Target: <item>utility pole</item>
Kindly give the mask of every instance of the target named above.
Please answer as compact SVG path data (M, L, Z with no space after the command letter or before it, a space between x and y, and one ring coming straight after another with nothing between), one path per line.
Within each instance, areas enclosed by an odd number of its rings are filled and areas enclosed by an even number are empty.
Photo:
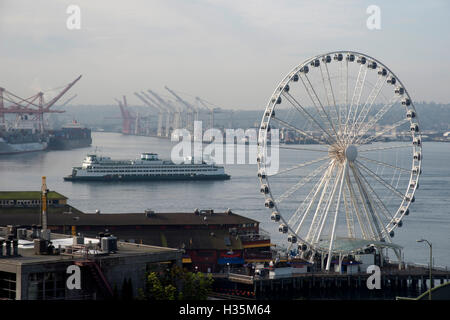
M425 239L419 239L421 240L417 240L417 242L426 242L429 246L430 250L430 254L429 271L430 286L429 290L429 300L433 299L432 298L432 294L431 292L433 287L432 276L432 243Z

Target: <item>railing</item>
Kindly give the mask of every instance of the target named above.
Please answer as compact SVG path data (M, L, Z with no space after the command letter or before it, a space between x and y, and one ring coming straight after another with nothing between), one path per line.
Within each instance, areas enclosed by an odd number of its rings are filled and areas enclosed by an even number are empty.
M407 269L411 267L416 268L420 268L429 269L429 263L427 264L418 263L414 263L406 262L405 264L407 268ZM433 270L444 271L449 271L449 270L448 266L439 266L433 265Z
M231 280L238 281L249 282L253 282L254 277L252 276L240 274L232 273L228 273L228 279Z
M262 234L245 234L243 235L239 235L241 241L251 241L266 240L270 240L270 236L269 236Z
M246 252L244 256L244 259L272 259L272 254L271 252L263 253L265 252L257 253Z

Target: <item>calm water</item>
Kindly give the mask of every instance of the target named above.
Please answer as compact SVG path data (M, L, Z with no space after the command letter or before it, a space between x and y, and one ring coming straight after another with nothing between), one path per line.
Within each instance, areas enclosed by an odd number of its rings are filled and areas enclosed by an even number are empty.
M93 133L93 147L66 151L53 151L0 157L0 190L40 190L41 176L46 175L48 187L67 196L71 205L85 212L93 212L97 209L108 213L127 212L142 212L148 208L163 212L176 211L190 211L196 208L212 208L219 211L230 208L237 213L260 221L263 228L271 233L274 242L280 244L284 242L277 230L278 225L270 222L269 211L264 208L264 198L259 192L259 182L256 175L257 169L256 165L225 165L226 171L233 177L227 181L175 182L75 183L63 181L63 176L71 173L71 166L79 166L85 155L96 150L98 154L110 156L114 159L133 159L138 157L141 152L156 152L163 158L169 159L172 145L169 141L156 138L129 136L112 133ZM412 206L410 215L405 218L403 227L396 230L394 242L404 247L405 260L420 263L428 263L429 247L415 241L420 238L425 238L433 243L434 265L450 266L450 144L429 142L424 145L423 172L420 183L420 188L416 194L416 201ZM280 150L281 158L294 165L298 151Z

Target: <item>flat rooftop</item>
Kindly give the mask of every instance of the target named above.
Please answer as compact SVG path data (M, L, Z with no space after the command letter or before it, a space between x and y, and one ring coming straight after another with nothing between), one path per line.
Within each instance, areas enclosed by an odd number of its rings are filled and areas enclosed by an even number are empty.
M229 214L224 212L215 212L212 214L203 214L197 215L191 212L155 213L148 217L145 213L102 213L98 214L92 213L84 213L76 209L72 208L72 213L69 213L69 208L50 208L48 211L48 226L72 225L77 226L87 225L92 226L122 226L151 225L155 226L174 225L188 225L192 226L205 225L240 225L249 224L253 227L258 221L233 213ZM39 224L39 208L0 208L0 225L26 225Z
M85 258L85 256L76 254L72 255L67 254L53 255L35 255L34 246L31 241L23 240L19 240L19 256L3 257L0 258L0 265L8 265L13 266L34 264L51 263L77 260L81 260ZM89 257L98 260L103 260L134 257L164 254L168 254L181 255L181 251L177 249L155 246L122 242L117 243L118 250L114 253L105 254L101 253L95 255L90 251ZM60 244L62 249L73 244L73 238L70 236L58 234L52 234L51 240L56 249ZM94 244L99 242L99 239L94 238L84 237L84 243L87 244L90 242Z

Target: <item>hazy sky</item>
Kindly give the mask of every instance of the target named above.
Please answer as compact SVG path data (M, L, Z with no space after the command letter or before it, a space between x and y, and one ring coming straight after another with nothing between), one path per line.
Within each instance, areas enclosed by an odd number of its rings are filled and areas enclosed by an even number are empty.
M197 95L226 108L256 109L264 107L278 82L297 64L313 55L341 49L363 52L382 61L398 75L416 101L450 102L450 21L450 1L440 1L332 1L194 0L132 0L128 1L86 0L42 0L38 1L0 0L0 85L22 96L29 96L37 91L59 87L83 73L83 77L70 94L78 93L75 104L115 104L113 98L126 94L131 104L140 104L133 92L149 88L164 93L164 84L179 91ZM381 30L370 30L366 27L367 7L373 4L381 8ZM67 30L67 8L72 3L81 8L81 30Z

